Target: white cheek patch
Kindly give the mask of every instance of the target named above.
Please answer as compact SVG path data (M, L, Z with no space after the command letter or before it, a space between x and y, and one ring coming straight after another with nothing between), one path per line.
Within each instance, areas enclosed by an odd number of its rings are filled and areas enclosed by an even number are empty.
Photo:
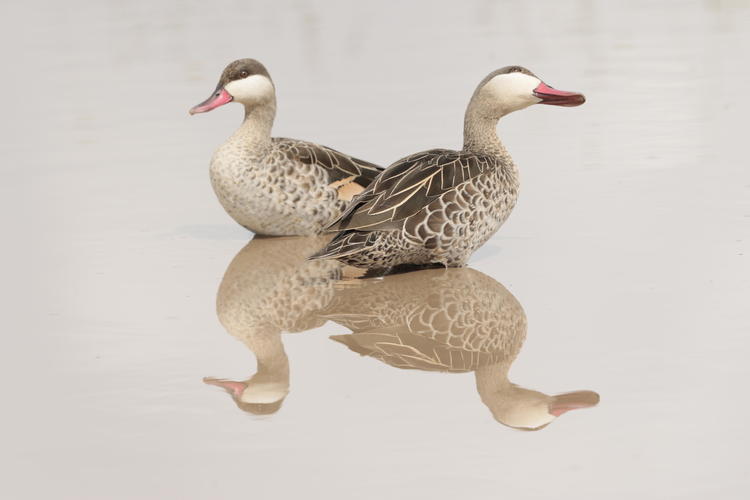
M532 93L541 82L538 78L519 72L514 73L500 74L492 78L485 86L485 90L493 99L499 101L508 112L517 110L542 101Z
M225 86L225 90L237 101L245 103L251 103L270 99L274 94L274 89L270 79L262 75L252 75L243 79L231 81Z
M530 429L537 428L550 422L556 418L548 412L546 404L539 403L528 406L523 405L513 408L504 415L502 421L506 425L518 428L528 428Z
M241 401L247 403L273 403L285 398L289 391L288 385L280 383L260 383L258 384L252 384L244 390L240 398Z

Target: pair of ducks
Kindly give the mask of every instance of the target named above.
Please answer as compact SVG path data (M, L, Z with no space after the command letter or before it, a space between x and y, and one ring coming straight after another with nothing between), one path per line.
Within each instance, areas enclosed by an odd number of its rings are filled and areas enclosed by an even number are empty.
M282 333L305 332L332 321L350 330L351 334L330 336L354 352L400 369L473 374L478 395L498 422L511 427L528 430L539 430L568 411L595 406L600 398L594 391L576 391L553 395L522 387L511 382L509 372L524 343L527 332L527 320L522 306L504 286L489 276L471 268L422 270L392 275L379 279L340 280L343 266L334 260L306 260L308 253L326 242L326 235L304 237L254 238L236 256L226 270L217 295L217 314L224 328L249 348L257 359L257 370L245 380L206 378L205 383L223 388L242 411L260 415L277 413L290 391L290 362L284 348ZM439 376L432 383L441 383Z
M519 184L517 167L495 133L497 122L503 116L537 103L564 106L577 106L586 102L583 94L557 90L548 86L527 69L519 66L508 66L492 72L479 83L467 107L464 123L464 148L459 151L436 149L413 154L395 162L386 169L321 145L292 139L270 137L276 110L275 88L267 69L255 59L242 59L230 63L224 70L213 95L190 110L190 114L206 112L233 101L244 104L245 118L242 125L216 152L211 160L210 173L212 185L223 207L238 223L257 234L278 236L311 235L326 231L338 232L334 238L311 259L336 259L345 264L372 269L391 269L406 266L427 267L437 265L449 267L463 267L471 254L491 237L508 217L516 202Z

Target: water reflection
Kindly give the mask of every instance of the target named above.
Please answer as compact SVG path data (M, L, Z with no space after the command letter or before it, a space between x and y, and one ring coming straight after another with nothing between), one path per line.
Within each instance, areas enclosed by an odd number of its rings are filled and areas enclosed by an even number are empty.
M514 296L496 280L472 268L432 269L371 279L344 278L349 269L334 261L307 261L306 257L327 242L328 237L255 238L243 248L230 264L221 283L217 298L217 314L224 328L249 348L258 360L256 373L244 380L205 378L205 383L224 388L239 408L253 414L270 414L278 411L289 392L290 369L281 336L285 332L301 332L321 326L329 319L347 328L353 333L331 337L359 354L377 359L395 368L447 372L474 372L478 395L498 422L514 428L530 430L540 429L570 410L589 407L598 403L599 395L591 391L577 391L553 396L512 384L507 375L526 338L527 324L523 309Z
M252 351L257 359L257 371L247 379L238 381L205 377L204 382L225 389L240 409L253 414L270 414L278 411L289 391L289 363L281 338L281 332L302 332L322 325L326 321L317 314L334 296L333 283L340 278L340 263L328 261L306 261L306 257L329 241L329 236L266 238L256 236L234 258L225 272L217 296L217 315L224 328Z
M527 328L526 316L520 304L508 290L489 276L470 268L428 270L386 277L381 280L359 280L336 285L337 294L322 315L350 329L353 333L330 337L357 353L375 358L395 368L450 372L474 372L479 396L498 422L518 429L539 430L569 410L589 407L598 403L599 395L591 391L578 391L552 396L513 384L508 378L508 372L525 340Z

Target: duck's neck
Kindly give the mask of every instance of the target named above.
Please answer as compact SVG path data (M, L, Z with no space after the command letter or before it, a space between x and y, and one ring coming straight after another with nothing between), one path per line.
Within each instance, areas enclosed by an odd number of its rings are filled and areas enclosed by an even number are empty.
M276 328L256 328L251 334L241 336L243 342L255 355L257 362L257 374L260 378L285 379L289 379L289 361L284 349L280 333Z
M518 386L509 381L507 375L510 363L490 366L477 370L475 374L478 391L482 401L488 408L498 422L517 428L538 429L546 425L554 419L554 415L549 412L549 405L552 400L550 396L540 392Z
M475 96L471 101L466 111L464 121L464 150L479 153L500 156L504 156L508 154L497 134L496 129L499 119L498 117L488 116L483 110L484 106L481 97Z
M517 393L524 390L511 382L508 378L508 373L511 363L510 359L503 362L483 367L475 371L475 377L477 390L483 403L489 408L495 418L502 421L505 414L514 406Z
M245 117L243 123L233 135L230 140L233 141L240 141L244 144L259 146L271 143L271 133L276 111L276 101L273 99L259 105L245 106Z
M511 392L515 386L508 380L508 373L511 363L510 361L501 361L503 362L493 364L479 368L475 372L475 378L478 392L483 401L487 404L487 399L494 399L498 393L507 393Z

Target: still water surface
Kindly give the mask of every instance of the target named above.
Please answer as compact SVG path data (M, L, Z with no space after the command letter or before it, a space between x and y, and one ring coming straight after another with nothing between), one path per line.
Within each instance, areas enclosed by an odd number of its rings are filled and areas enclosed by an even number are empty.
M499 498L743 498L748 489L746 432L750 277L750 170L745 156L750 5L741 1L665 2L338 2L28 2L3 6L4 118L1 124L3 225L12 238L5 246L3 296L7 307L2 352L4 498ZM310 239L257 239L231 222L214 199L206 173L211 152L237 127L242 111L233 105L191 119L186 111L212 89L224 64L237 57L256 57L267 65L277 85L279 108L274 134L311 140L384 165L419 149L460 146L463 110L475 86L491 69L522 63L554 87L585 92L588 102L580 108L533 107L503 119L498 132L521 169L521 200L506 225L462 270L435 270L365 282L342 279L335 263L302 263Z

